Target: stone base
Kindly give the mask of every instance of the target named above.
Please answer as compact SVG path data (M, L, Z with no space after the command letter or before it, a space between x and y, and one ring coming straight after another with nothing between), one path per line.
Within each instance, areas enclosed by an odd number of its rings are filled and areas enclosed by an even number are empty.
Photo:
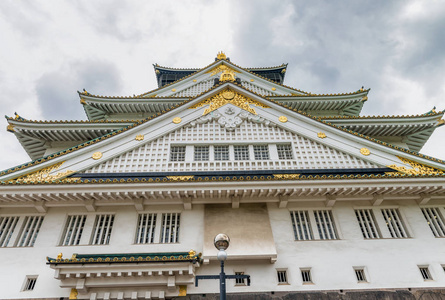
M382 300L440 300L445 299L445 289L409 289L404 290L379 290L357 291L336 291L314 292L286 292L252 293L248 294L244 293L234 294L227 294L227 300L267 300L271 299L276 300L291 300L295 299L302 300ZM197 295L190 295L183 297L177 297L172 299L191 300L219 300L219 294L201 294Z

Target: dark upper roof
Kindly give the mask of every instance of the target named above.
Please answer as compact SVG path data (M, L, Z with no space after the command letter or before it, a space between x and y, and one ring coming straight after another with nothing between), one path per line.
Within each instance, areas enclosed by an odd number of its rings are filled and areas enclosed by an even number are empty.
M184 77L188 76L202 69L197 68L189 69L179 69L174 68L164 67L154 64L154 67L157 79L158 87L160 88L175 81L179 80ZM251 72L271 80L279 84L283 84L286 70L287 64L283 64L275 67L263 68L244 68Z

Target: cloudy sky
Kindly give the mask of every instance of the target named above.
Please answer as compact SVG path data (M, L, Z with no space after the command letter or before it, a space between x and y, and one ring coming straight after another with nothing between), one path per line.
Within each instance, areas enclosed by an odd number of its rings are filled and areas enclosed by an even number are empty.
M85 116L76 91L84 88L91 93L105 95L129 95L138 94L157 88L152 64L157 63L163 66L199 68L213 62L217 52L223 49L234 63L246 67L272 66L289 63L284 84L315 93L334 93L355 91L361 87L371 88L368 101L362 111L362 115L409 115L426 113L435 106L440 110L445 109L445 1L289 1L283 0L245 1L129 1L113 0L101 1L81 0L75 1L1 0L0 5L0 92L0 112L11 117L16 112L24 118L36 120L83 120ZM1 150L0 171L30 160L12 133L6 132L7 121L3 120L3 128L0 132ZM437 130L421 152L445 160L445 126Z

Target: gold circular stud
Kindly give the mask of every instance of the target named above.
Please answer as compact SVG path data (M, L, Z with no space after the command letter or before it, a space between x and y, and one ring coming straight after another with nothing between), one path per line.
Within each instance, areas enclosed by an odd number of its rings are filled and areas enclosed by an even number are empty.
M284 123L288 121L287 117L283 116L280 116L278 119L279 121Z
M369 149L365 148L361 148L360 151L361 154L367 156L371 154L369 153L371 153Z
M101 159L100 158L104 155L100 152L95 152L94 154L93 152L92 158L95 160Z
M222 95L224 99L228 100L232 100L235 96L235 93L234 92L230 90L225 90L227 91L224 91Z
M177 90L173 88L171 91L175 92Z
M197 80L195 79L193 79L193 82L197 82Z
M320 132L316 134L318 135L317 136L320 138L322 138L322 139L327 137L325 133L321 132Z
M273 91L275 91L277 89L273 87L272 90Z
M180 117L176 117L174 118L173 118L172 122L176 124L180 123L182 120Z
M140 134L136 136L135 139L135 140L140 141L144 139L144 135Z
M254 79L250 79L251 82L254 82Z

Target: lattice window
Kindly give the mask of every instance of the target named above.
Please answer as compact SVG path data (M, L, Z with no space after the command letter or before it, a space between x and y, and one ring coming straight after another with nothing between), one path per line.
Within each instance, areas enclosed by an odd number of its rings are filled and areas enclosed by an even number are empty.
M34 245L44 218L43 216L26 216L23 223L17 246L20 247L31 247Z
M13 216L9 217L0 217L0 247L7 247L11 238L13 234L19 218L18 216Z
M84 227L86 220L86 215L74 215L72 216L68 216L60 244L64 246L73 245L79 245L82 235L84 228Z
M429 226L435 237L445 237L445 226L444 219L438 207L435 208L423 208L421 209L424 216Z
M429 270L428 266L419 266L419 270L424 280L433 280L433 279Z
M255 161L256 160L268 160L269 158L269 150L268 145L253 145Z
M25 282L22 291L30 291L34 290L36 284L37 278L37 276L27 276L25 280Z
M291 211L290 213L292 221L293 228L295 240L312 240L313 238L310 222L308 214L308 211Z
M214 146L214 160L217 161L228 161L229 159L229 146Z
M170 149L170 161L176 162L181 161L185 161L186 146L172 146Z
M92 245L105 245L109 244L112 230L114 221L114 215L110 214L105 214L107 215L97 215L93 229L93 232L91 242Z
M314 215L316 224L320 237L320 239L338 239L337 235L334 222L332 215L332 212L328 210L317 210L319 211L314 211Z
M374 215L371 209L358 209L360 210L355 210L356 217L358 222L364 238L366 239L370 239L381 238L380 234L378 230Z
M157 215L152 213L146 213L144 214L139 214L138 221L138 227L137 229L135 243L138 244L142 244L153 243L154 241L156 223Z
M249 154L249 146L247 145L235 145L234 148L234 156L235 160L248 160L250 159Z
M392 238L406 238L410 236L408 234L399 212L398 209L382 209L382 213L387 226Z
M258 94L265 96L276 95L276 93L274 93L265 89L259 87L252 83L245 81L242 82L243 87L244 87L249 90Z
M179 242L180 219L180 213L165 213L163 214L162 215L162 223L161 232L160 243L175 243Z
M279 159L284 160L288 160L293 159L293 157L291 145L287 144L278 144L277 147L278 155Z
M287 270L277 270L277 275L278 283L281 284L287 284L288 282L287 274Z
M362 282L367 282L367 281L364 268L354 268L354 270L357 280L359 283Z
M303 284L313 283L312 282L311 270L309 269L299 269L301 270L302 280Z
M194 149L194 160L197 161L208 161L209 159L209 146L195 146Z

